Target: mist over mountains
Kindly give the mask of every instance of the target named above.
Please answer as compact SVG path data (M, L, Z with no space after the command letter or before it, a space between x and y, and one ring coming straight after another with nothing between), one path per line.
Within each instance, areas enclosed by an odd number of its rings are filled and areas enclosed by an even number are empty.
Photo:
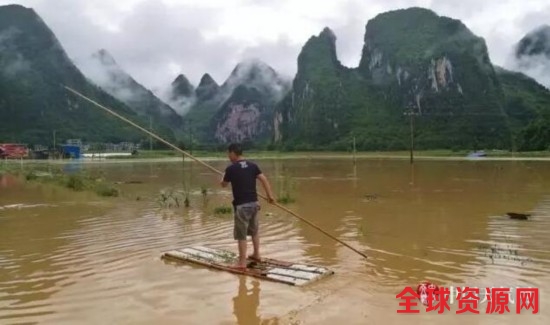
M548 88L550 88L550 25L543 25L530 32L521 39L515 47L514 56L513 67L517 70L522 72L537 80Z
M174 109L155 96L152 91L147 89L135 80L119 66L113 57L104 49L94 53L86 60L79 62L79 65L86 76L108 93L128 106L137 114L146 118L153 118L155 122L169 127L176 134L181 132L183 125L183 119Z
M91 141L122 139L137 141L143 137L108 117L67 95L58 85L67 84L116 109L144 125L153 124L155 131L188 145L216 146L235 141L247 143L251 146L298 150L348 150L353 137L359 150L399 150L409 147L407 111L416 115L418 132L416 138L418 148L542 150L548 148L549 91L529 77L493 66L485 42L458 20L441 16L424 8L412 8L392 11L378 15L366 24L363 50L358 68L345 67L340 63L336 49L337 35L328 27L307 41L297 59L298 69L293 81L283 77L267 64L255 58L238 63L225 81L217 82L206 72L195 87L182 70L166 88L153 92L142 85L123 69L106 48L72 63L53 33L32 9L14 5L0 7L0 115L12 126L0 131L0 136L10 141L38 143L53 129L62 129L65 137L79 137ZM544 81L548 74L548 27L540 27L518 42L515 54L515 69ZM22 123L30 118L38 122L29 126Z

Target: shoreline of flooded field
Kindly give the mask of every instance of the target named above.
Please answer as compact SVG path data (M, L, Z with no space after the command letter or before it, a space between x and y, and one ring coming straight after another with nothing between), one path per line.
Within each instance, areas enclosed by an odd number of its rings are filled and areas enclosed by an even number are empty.
M255 160L305 160L310 159L333 160L410 160L409 152L359 152L355 153L333 152L253 152L248 154L248 158ZM183 159L183 154L174 152L168 155L157 157L149 157L149 155L142 157L120 158L96 159L86 158L70 160L56 160L52 159L46 160L35 160L31 159L13 160L2 160L0 164L14 165L73 164L125 164L148 163L174 163L183 161L188 162L197 162L188 156ZM477 162L520 161L550 161L550 154L540 152L515 154L511 153L492 155L477 157L470 157L465 154L458 155L448 152L417 151L414 155L414 160L421 161L473 161ZM195 154L196 159L207 162L218 162L227 160L223 151L218 153L203 153Z

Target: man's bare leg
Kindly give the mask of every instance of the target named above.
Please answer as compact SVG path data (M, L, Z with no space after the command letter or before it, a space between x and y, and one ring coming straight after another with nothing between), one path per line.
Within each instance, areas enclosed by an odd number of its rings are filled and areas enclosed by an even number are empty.
M253 248L253 255L251 255L254 259L259 260L260 260L261 257L260 252L260 237L258 234L254 236L252 236Z
M247 255L247 241L245 240L238 240L239 260L237 266L245 268L247 264L246 265Z

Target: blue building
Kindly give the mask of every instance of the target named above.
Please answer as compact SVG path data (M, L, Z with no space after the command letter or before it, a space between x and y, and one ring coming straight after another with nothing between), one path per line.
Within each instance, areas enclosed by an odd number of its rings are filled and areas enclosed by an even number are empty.
M81 147L77 145L62 145L62 148L63 158L78 159L82 158L81 157Z

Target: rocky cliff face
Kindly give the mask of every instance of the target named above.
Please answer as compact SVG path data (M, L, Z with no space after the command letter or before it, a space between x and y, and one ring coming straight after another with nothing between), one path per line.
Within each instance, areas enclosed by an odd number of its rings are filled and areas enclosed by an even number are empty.
M219 87L209 75L205 75L196 91L197 103L186 117L197 129L197 133L202 141L207 143L250 142L262 142L271 141L273 126L272 122L274 106L282 97L289 88L289 83L282 78L268 65L258 60L249 60L240 63L235 67L225 82Z
M359 71L376 85L395 87L398 91L394 94L400 96L401 105L406 106L413 105L420 113L431 110L446 111L451 108L441 99L452 97L454 104L467 108L472 104L483 106L480 100L484 101L487 107L496 106L497 110L492 110L488 113L498 115L503 112L498 110L501 100L496 76L488 55L486 44L483 39L477 37L458 20L438 16L429 10L418 8L394 11L378 15L366 25L365 43Z
M271 129L270 119L272 115L272 108L275 102L270 102L261 91L255 88L241 85L234 90L231 97L224 103L214 118L215 139L220 143L241 142L250 142L269 137Z
M260 108L255 104L243 105L245 104L232 104L234 103L228 105L227 109L221 119L216 126L215 136L217 140L223 143L252 141L252 139L256 139L260 129Z
M326 28L318 37L311 38L304 47L298 59L298 72L293 84L292 92L281 105L274 119L276 139L292 146L299 144L316 148L331 147L342 150L348 147L352 137L357 137L359 148L368 149L405 149L408 145L407 119L404 115L410 111L417 115L418 137L418 147L447 148L506 147L510 140L510 135L503 106L504 100L502 89L489 58L484 40L476 36L459 21L437 15L431 11L419 8L413 8L383 13L369 21L366 27L365 42L359 67L355 69L344 68L337 60L333 33Z
M345 80L350 74L348 70L339 63L336 54L336 37L331 29L326 28L317 36L311 37L304 46L298 58L298 71L293 83L292 90L280 104L273 121L274 125L275 140L280 141L286 138L303 139L316 144L325 144L339 137L341 126L346 123L347 113L342 111L348 108L341 105L349 90L344 87Z
M217 116L218 124L215 132L217 140L224 143L237 141L241 142L262 141L271 141L273 126L272 122L274 107L289 90L290 84L278 75L276 71L268 65L258 60L249 60L238 64L221 88L221 94L231 92L231 96L222 105Z

